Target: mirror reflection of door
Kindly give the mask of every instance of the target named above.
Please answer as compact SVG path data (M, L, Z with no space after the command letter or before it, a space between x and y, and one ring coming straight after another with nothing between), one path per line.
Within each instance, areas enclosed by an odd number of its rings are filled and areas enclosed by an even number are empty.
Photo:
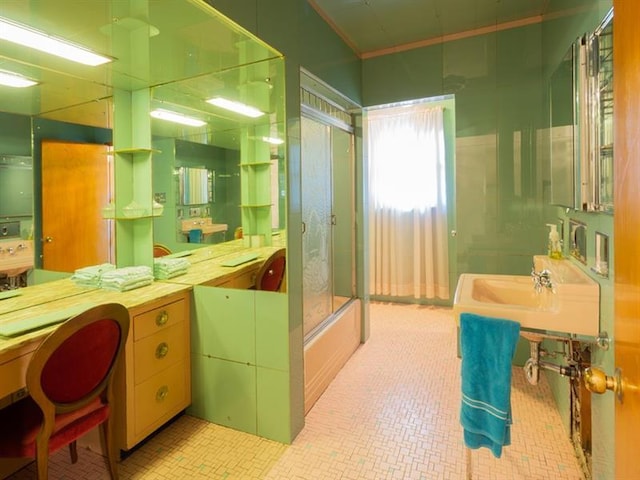
M102 219L101 210L111 199L112 167L107 145L62 142L45 139L42 143L42 225L43 239L42 252L43 256L42 267L47 270L62 272L71 272L79 268L114 261L113 242L113 222Z

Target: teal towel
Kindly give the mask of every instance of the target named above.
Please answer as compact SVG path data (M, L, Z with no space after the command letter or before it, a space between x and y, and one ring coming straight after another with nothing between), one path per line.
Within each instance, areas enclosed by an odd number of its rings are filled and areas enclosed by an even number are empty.
M510 320L491 318L463 312L460 316L460 336L462 363L461 371L462 397L460 418L464 431L464 443L469 448L476 449L482 447L488 447L497 459L501 456L503 446L510 445L511 405L510 401L512 362L520 331L520 324Z

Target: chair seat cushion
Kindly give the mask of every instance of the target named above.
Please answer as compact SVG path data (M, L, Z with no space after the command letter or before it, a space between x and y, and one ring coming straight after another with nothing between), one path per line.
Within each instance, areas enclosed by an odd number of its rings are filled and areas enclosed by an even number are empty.
M35 439L40 430L43 416L41 411L31 397L27 397L5 408L0 410L0 457L35 457ZM49 440L49 452L52 453L76 439L96 426L104 422L109 417L109 406L102 403L99 397L91 403L73 412L56 415L54 431Z

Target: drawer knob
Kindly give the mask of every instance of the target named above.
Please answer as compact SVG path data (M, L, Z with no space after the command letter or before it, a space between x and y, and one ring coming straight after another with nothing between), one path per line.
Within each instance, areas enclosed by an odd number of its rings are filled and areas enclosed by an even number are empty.
M155 356L157 359L161 359L165 357L168 354L169 348L168 344L165 342L163 342L157 345L155 352Z
M156 395L156 401L159 402L163 402L166 398L169 392L168 386L164 385L165 386L160 387L157 392Z
M156 324L157 326L161 326L165 325L168 321L169 317L168 313L164 310L156 317Z

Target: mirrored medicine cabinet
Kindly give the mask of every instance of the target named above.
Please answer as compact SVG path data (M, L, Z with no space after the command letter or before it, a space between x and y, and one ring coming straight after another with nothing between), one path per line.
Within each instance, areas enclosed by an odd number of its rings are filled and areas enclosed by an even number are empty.
M613 191L614 183L613 160L613 10L611 9L596 29L579 37L570 47L551 77L549 83L550 117L551 197L552 204L585 211L613 213Z

